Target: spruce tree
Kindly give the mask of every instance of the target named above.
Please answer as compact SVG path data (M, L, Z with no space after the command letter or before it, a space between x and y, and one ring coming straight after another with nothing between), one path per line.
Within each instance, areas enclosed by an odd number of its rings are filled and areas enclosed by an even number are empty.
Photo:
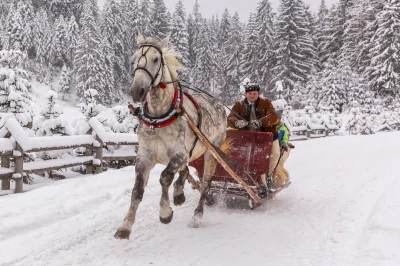
M152 36L157 38L162 39L168 36L169 36L170 30L171 19L168 11L165 5L164 0L153 0L152 4L153 3L151 11Z
M188 15L188 36L189 56L189 60L190 66L191 68L195 66L199 49L202 49L199 45L199 39L200 29L203 22L203 20L200 12L199 11L199 7L198 0L196 0L193 9L192 13Z
M252 13L250 16L249 22L246 29L244 39L244 48L241 59L241 71L244 75L252 80L258 80L257 61L258 63L258 37L256 16Z
M23 53L18 50L0 50L0 111L14 113L22 126L26 126L31 121L31 116L33 112L32 107L31 86L27 72L24 69L20 68L21 63L23 60Z
M257 82L262 84L263 92L266 92L265 89L271 88L271 81L273 77L272 69L275 65L275 50L276 46L274 38L275 28L273 22L273 11L269 0L261 0L258 5L256 15L256 23L257 27L256 31L258 36L257 46L258 44L258 59L256 63L255 69L257 70Z
M71 72L69 67L65 64L64 64L62 68L59 82L59 86L58 91L61 96L62 100L65 100L70 98L71 92Z
M170 43L174 50L178 52L178 60L182 63L183 67L179 74L184 79L188 80L189 76L189 69L188 71L189 63L189 53L188 38L188 34L185 13L183 4L181 0L179 0L177 4L173 15L171 28L170 39Z
M69 134L68 124L66 120L65 120L60 117L63 113L62 108L56 102L57 97L58 99L58 94L50 89L46 96L47 102L45 106L41 109L40 114L42 117L39 121L35 121L37 125L33 125L37 135L40 136L67 135Z
M208 62L212 62L212 57L211 50L208 48L211 46L210 31L209 27L206 20L204 20L202 26L201 24L199 39L200 43L199 44L200 50L196 61L193 78L195 83L197 87L201 88L206 91L210 91L212 86L211 82L213 75L213 70L212 65Z
M114 0L107 0L103 9L101 27L102 35L107 43L103 44L104 48L108 47L108 49L103 50L105 54L105 58L110 60L110 64L107 68L106 72L108 76L112 75L113 82L110 85L112 89L118 91L118 96L128 82L128 71L125 64L125 53L126 49L124 40L123 19L123 15L120 4Z
M242 77L242 73L240 69L240 60L243 49L243 41L242 30L238 13L236 12L231 21L231 33L229 42L230 44L230 50L228 55L227 68L227 95L232 102L240 99L241 95L238 93L239 85L241 82Z
M138 22L139 27L139 31L143 36L147 37L152 36L152 35L154 31L152 27L153 27L153 25L151 21L151 12L152 2L149 0L142 0L140 4L139 11L139 15L138 19L139 23Z
M105 91L106 80L105 80L110 73L105 72L105 68L104 67L105 63L104 50L102 44L100 31L95 15L97 10L93 10L93 6L91 0L85 1L81 22L82 26L75 55L74 64L74 71L76 79L77 95L78 99L82 100L84 96L84 92L89 89L93 89L97 91L99 95L99 101L104 104L111 104L112 100L112 93L109 91Z
M399 86L400 82L400 12L400 0L392 0L377 14L376 21L377 29L371 40L372 47L372 59L370 65L366 68L365 76L369 78L371 87L381 95L385 95L393 97L400 94Z
M303 2L299 0L282 0L280 5L277 26L277 34L276 36L278 44L276 54L277 52L277 64L274 70L276 74L273 81L281 80L290 92L292 86L297 82L305 84L307 80L307 76L310 74L313 67L313 57L315 54L315 49L309 31L311 30L307 26L307 22L305 12L305 8Z
M56 20L54 24L55 25L51 35L49 50L49 58L51 63L55 66L61 67L64 62L68 62L67 51L68 53L68 43L67 34L68 27L65 21L63 16L59 16Z

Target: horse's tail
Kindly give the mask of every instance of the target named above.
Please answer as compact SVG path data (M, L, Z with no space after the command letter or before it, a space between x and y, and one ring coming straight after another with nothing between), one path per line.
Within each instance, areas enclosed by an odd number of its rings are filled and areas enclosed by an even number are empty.
M230 154L230 150L233 144L233 139L231 138L226 138L224 142L223 143L220 148L225 154L229 156Z

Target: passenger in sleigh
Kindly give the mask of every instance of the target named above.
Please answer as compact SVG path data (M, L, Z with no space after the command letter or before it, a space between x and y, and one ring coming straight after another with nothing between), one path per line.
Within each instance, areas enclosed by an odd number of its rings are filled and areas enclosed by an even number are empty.
M259 180L260 188L259 194L262 196L266 194L270 190L276 189L289 182L289 176L287 171L283 169L283 164L278 163L281 156L279 138L277 128L279 121L278 116L270 100L265 98L260 97L260 87L258 84L250 83L249 79L244 80L245 98L242 100L235 103L227 119L228 126L240 130L244 130L268 132L273 133L273 142L271 154L267 154L266 156L270 156L270 162L268 176L262 175ZM275 174L279 172L279 176Z

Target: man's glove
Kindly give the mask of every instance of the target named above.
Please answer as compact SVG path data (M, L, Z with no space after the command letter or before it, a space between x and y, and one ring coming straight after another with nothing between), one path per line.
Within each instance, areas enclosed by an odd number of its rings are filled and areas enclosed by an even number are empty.
M243 128L247 126L248 126L248 122L244 120L237 120L234 124L235 127L239 129Z
M258 129L259 131L262 127L263 123L261 120L253 120L251 123L252 127Z
M281 141L280 144L281 149L285 150L287 153L288 149L288 146L285 142Z

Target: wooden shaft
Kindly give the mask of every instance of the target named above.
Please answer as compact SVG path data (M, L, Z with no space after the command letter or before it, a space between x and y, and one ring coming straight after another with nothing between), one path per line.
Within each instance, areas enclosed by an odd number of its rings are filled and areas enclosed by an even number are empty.
M189 183L190 182L193 186L194 188L200 192L200 187L198 183L197 183L191 175L190 173L188 176Z
M238 176L229 166L218 153L213 146L200 131L187 114L184 110L178 110L178 111L186 121L206 147L230 175L246 190L256 203L260 205L261 204L261 200L258 196L243 180L243 179Z

